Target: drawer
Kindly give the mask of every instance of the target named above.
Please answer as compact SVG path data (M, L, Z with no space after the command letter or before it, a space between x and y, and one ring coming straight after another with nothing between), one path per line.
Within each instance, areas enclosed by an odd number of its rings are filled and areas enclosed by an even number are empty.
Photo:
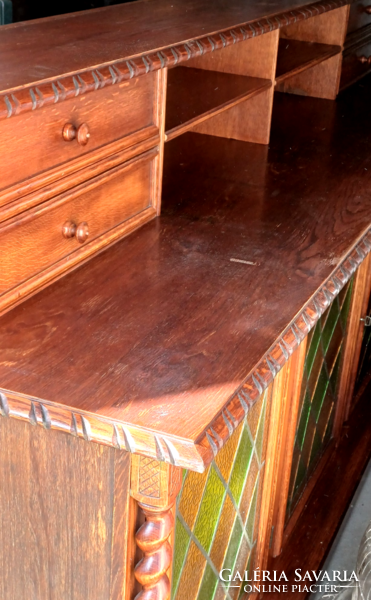
M355 45L344 50L341 76L340 89L343 89L369 73L371 69L371 41L369 38L368 42L364 43L361 45Z
M361 28L371 24L371 0L362 0L350 5L350 10L349 15L348 26L347 30L349 34Z
M151 195L157 151L153 150L138 158L117 167L55 198L4 223L0 228L0 306L4 307L4 294L26 282L27 294L42 283L54 278L56 274L70 269L103 247L127 233L141 222L154 217L156 212L152 207Z
M32 191L34 183L39 188L42 174L53 168L59 168L59 176L64 175L63 166L70 161L76 161L76 169L89 162L89 152L91 161L97 160L97 150L105 147L107 155L124 147L126 138L133 138L134 132L141 131L141 139L146 138L142 131L148 129L148 136L154 135L154 111L156 91L155 73L150 73L146 75L73 98L0 121L1 161L0 205L9 201L9 191L18 197L24 193ZM135 143L135 136L129 143ZM119 140L123 140L120 148Z

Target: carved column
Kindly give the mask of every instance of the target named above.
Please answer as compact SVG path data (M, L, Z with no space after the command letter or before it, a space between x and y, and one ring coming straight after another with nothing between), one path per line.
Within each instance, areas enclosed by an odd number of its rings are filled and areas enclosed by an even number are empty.
M172 509L181 486L182 476L182 469L154 459L133 454L131 460L131 494L138 502L146 518L145 522L136 533L136 543L143 552L144 556L135 567L135 577L143 588L134 600L170 600L170 581L168 575L172 562L172 548L169 540L174 529L174 518Z

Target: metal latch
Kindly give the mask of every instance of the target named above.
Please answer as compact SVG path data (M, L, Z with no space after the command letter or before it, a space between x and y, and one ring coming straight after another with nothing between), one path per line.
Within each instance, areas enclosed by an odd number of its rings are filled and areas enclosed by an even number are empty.
M371 316L369 315L365 316L367 317L361 317L361 319L360 320L364 322L364 326L367 327L371 326Z

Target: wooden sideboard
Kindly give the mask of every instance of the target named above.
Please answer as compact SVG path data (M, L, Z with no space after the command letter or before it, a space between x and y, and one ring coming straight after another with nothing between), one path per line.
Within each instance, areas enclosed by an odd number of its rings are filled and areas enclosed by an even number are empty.
M252 0L144 1L6 26L1 29L0 116L2 175L0 186L0 418L1 459L0 600L132 600L234 600L244 595L240 582L223 582L218 573L282 568L291 574L297 555L294 550L305 538L305 569L319 567L370 453L371 413L354 395L360 353L371 288L371 128L368 117L371 91L371 35L371 7L364 2L273 0L268 6ZM308 505L329 482L317 524L308 527ZM343 483L330 475L340 458ZM287 597L305 598L300 589ZM255 600L258 591L243 596ZM267 591L262 597L280 597Z

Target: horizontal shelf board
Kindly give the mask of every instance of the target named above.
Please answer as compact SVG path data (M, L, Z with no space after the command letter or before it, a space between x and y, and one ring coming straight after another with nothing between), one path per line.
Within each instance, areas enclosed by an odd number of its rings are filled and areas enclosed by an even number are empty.
M341 47L336 45L332 45L286 39L280 39L277 60L276 79L277 83L281 82L288 78L322 62L342 52Z
M166 132L167 140L172 139L191 129L194 125L230 108L235 105L270 88L272 84L270 80L206 70L184 67L178 67L168 71L168 82L166 116Z

